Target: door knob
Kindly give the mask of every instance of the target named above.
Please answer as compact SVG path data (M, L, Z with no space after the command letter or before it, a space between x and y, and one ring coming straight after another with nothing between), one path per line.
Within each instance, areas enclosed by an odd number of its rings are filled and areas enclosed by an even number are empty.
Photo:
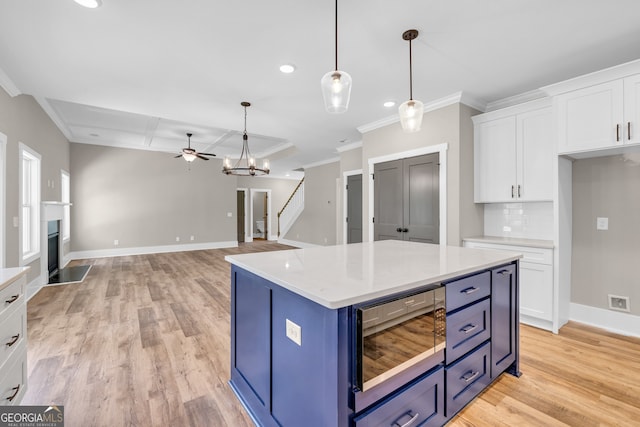
M402 228L399 227L395 230L398 232L402 232L403 231Z
M408 228L404 228L403 230L402 228L402 232L406 232L405 233L409 231Z

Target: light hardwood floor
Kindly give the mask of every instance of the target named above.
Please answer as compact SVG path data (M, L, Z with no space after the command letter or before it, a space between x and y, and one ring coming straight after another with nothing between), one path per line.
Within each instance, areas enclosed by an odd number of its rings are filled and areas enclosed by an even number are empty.
M249 426L253 425L228 385L230 363L229 265L223 260L226 254L284 249L288 247L267 242L258 242L230 249L110 258L75 261L74 265L91 264L92 268L83 283L43 288L28 304L28 338L29 388L22 404L64 404L66 426ZM627 338L570 322L558 335L525 326L521 328L521 378L504 375L451 422L451 426L640 426L640 339Z

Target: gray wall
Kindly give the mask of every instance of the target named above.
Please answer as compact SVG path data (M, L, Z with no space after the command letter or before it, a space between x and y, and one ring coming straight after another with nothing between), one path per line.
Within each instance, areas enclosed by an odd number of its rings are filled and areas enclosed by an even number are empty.
M221 160L196 161L189 165L182 159L173 158L171 154L165 153L81 144L71 144L72 188L71 195L72 207L72 251L115 249L114 240L119 240L119 248L129 248L196 243L227 242L237 241L236 228L236 178L221 174ZM194 236L194 241L190 241L190 236ZM180 242L176 242L176 237L180 237Z
M339 179L340 191L336 202L337 218L336 231L337 235L336 239L337 243L342 244L344 240L344 220L345 216L343 203L344 201L344 189L346 184L344 180L344 172L363 169L363 161L362 146L351 150L340 153L340 172Z
M32 97L27 95L20 95L12 98L0 87L0 131L7 136L6 165L6 202L4 230L6 234L6 244L5 267L14 267L20 265L19 243L19 228L13 226L13 217L19 216L19 143L22 142L41 155L41 201L61 201L60 170L70 171L69 160L69 143L64 136ZM27 277L28 281L34 280L40 273L40 259L28 264L31 268ZM53 180L53 187L47 186L47 182ZM75 179L71 172L71 180Z
M320 245L336 245L337 223L336 182L340 174L340 162L331 163L311 168L305 170L305 207L301 215L283 238L290 240Z
M482 234L483 230L483 211L481 205L477 206L473 203L473 127L470 117L478 112L462 104L455 104L425 113L421 130L416 133L404 133L399 123L394 124L363 134L363 171L367 173L368 159L444 143L448 143L447 162L447 244L459 246L463 237ZM369 180L363 178L363 214L366 219L370 217L368 210ZM370 224L366 220L363 232L366 241Z
M573 236L571 302L604 309L608 308L608 294L630 297L631 314L640 315L640 281L636 264L640 252L640 154L636 153L623 156L615 156L587 159L575 161L573 165ZM606 231L596 229L596 217L608 217L610 228Z

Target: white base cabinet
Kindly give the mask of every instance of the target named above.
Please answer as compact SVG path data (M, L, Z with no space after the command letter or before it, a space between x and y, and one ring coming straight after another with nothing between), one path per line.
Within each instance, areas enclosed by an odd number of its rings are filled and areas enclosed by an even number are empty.
M0 406L10 406L19 405L26 391L27 385L27 363L26 278L25 273L27 268L15 268L13 269L0 269Z
M554 312L553 248L544 248L472 241L464 240L464 247L510 251L522 253L523 257L520 262L520 322L557 333L559 328L557 318Z

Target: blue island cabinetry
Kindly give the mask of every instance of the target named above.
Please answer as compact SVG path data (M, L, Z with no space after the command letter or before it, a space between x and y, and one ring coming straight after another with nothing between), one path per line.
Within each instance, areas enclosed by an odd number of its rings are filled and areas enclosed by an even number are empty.
M357 374L358 334L357 309L388 301L408 303L423 290L434 286L428 280L397 292L373 297L342 306L330 307L312 300L302 292L277 284L271 275L265 274L270 280L231 259L231 386L256 423L261 426L307 427L346 426L368 427L381 426L442 426L504 371L518 376L518 256L503 257L503 263L486 263L476 271L465 270L457 276L438 277L438 286L443 284L446 295L446 346L425 360L393 374L371 388L362 390Z

